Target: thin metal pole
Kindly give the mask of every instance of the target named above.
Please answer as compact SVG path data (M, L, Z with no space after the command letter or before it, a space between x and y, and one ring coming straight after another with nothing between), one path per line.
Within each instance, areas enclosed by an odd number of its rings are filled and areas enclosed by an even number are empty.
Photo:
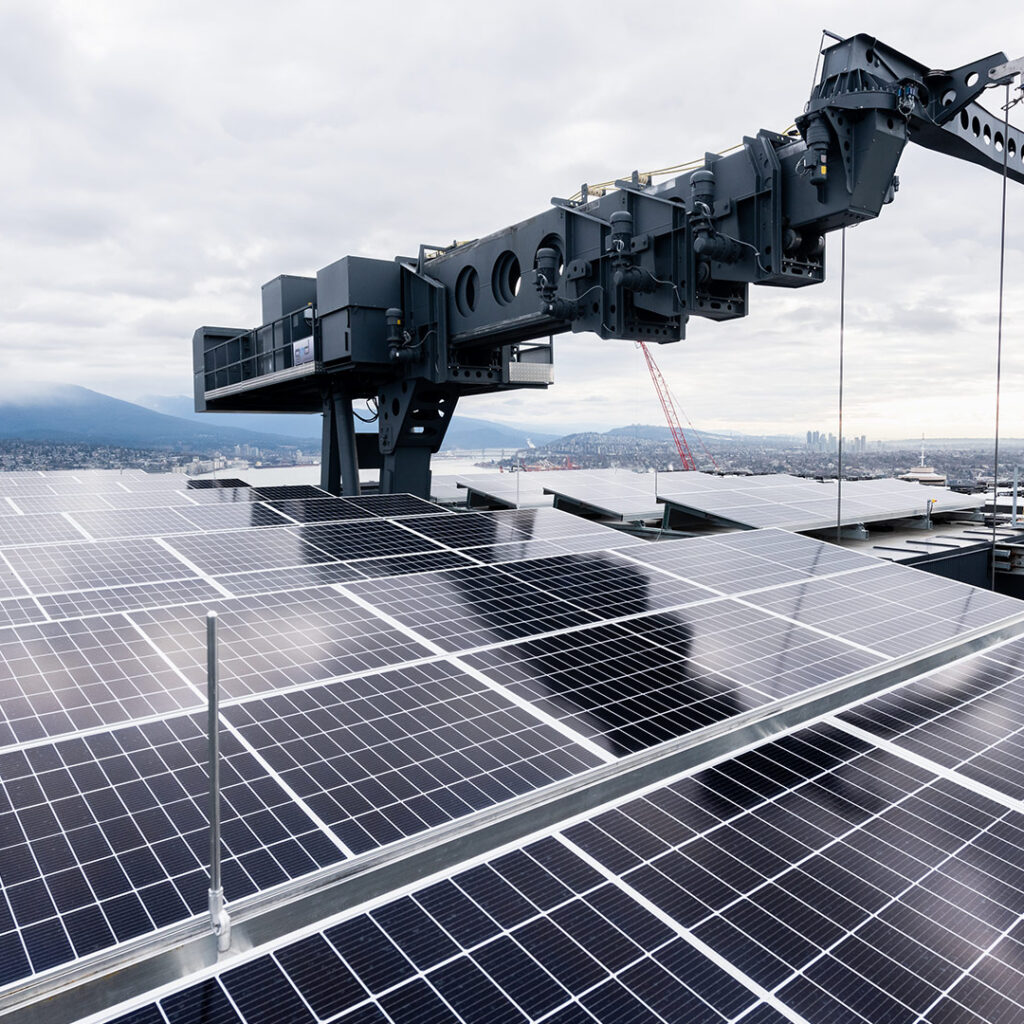
M991 571L991 589L996 590L996 578L995 547L997 535L998 505L999 446L1002 346L1006 225L1007 179L1009 142L1008 133L1008 112L1010 108L1010 82L1006 83L1006 99L1003 140L1003 168L1001 202L1000 249L996 367L995 424L993 486L992 550Z
M1019 466L1015 465L1014 469L1013 484L1012 505L1010 526L1016 528L1018 524L1018 510L1019 476Z
M837 493L836 542L842 542L842 491L843 469L843 406L844 360L845 304L846 269L846 229L844 225L841 235L840 317L839 348L838 428Z
M230 921L225 907L221 877L221 834L220 801L219 702L217 642L217 612L210 610L207 614L208 749L209 765L210 874L209 907L212 929L218 940L218 950L224 953L230 946Z

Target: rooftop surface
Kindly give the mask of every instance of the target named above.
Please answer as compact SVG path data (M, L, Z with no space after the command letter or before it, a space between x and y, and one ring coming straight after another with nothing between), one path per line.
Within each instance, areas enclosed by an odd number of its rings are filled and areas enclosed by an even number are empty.
M85 473L0 476L0 645L5 680L0 685L0 1013L12 1020L176 1024L187 1021L775 1021L1012 1019L1021 980L1014 952L1023 910L1017 853L1024 828L1020 805L1024 604L776 528L649 543L554 509L454 513L408 496L333 498L308 485L193 487L183 477ZM233 924L230 950L219 956L207 916L206 613L218 612L224 885Z

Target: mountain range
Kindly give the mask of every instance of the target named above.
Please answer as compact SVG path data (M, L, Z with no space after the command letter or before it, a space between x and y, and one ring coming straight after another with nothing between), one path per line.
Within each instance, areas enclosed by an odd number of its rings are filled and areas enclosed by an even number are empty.
M319 415L234 414L196 414L190 397L148 397L140 404L123 401L80 386L47 384L27 387L17 393L0 396L0 438L61 443L85 443L147 449L208 450L246 444L259 447L292 446L314 451L320 447L321 419ZM455 415L449 428L444 448L518 448L527 446L527 437L538 446L556 435L529 433L521 428ZM357 424L357 429L373 430L374 426Z

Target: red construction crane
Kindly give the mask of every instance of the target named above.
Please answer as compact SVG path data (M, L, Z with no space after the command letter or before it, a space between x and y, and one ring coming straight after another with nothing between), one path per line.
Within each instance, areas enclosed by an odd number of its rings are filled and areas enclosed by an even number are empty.
M670 389L645 342L637 341L637 345L643 353L645 359L668 425L681 460L681 469L685 471L696 470L696 464L682 429L679 416ZM717 468L713 458L708 451L708 456L712 463Z

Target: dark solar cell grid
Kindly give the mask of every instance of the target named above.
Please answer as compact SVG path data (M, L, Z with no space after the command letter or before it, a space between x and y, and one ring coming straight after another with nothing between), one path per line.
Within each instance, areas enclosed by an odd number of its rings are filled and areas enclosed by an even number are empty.
M397 517L437 513L444 514L452 514L436 504L409 494L395 494L391 495L371 495L348 498L350 502L365 512L380 517Z
M458 548L530 539L524 532L516 529L512 522L502 518L510 513L484 513L469 512L444 516L436 515L416 517L403 520L404 526L451 548Z
M41 621L46 619L46 615L32 597L0 599L0 627Z
M538 788L601 763L595 755L494 692L490 687L443 663L428 663L229 707L224 714L281 777L354 852L361 853Z
M183 535L170 538L167 543L206 573L213 575L309 564L334 560L334 556L303 540L289 528L269 528L257 531L243 530L206 535Z
M369 559L362 559L354 563L353 568L358 567L358 571L365 577L399 576L414 573L431 572L454 568L462 568L474 564L463 553L441 550Z
M539 540L535 541L522 540L519 541L465 548L460 549L460 553L468 558L487 564L516 563L536 558L547 558L568 553L563 542ZM603 543L595 543L594 548L604 547ZM598 536L598 541L603 541L602 537Z
M7 548L18 546L70 540L82 540L86 535L61 514L27 514L20 516L0 516L0 547Z
M765 747L567 830L573 840L734 965L809 1020L853 1019L839 1013L844 1006L870 1020L912 1020L939 1002L948 986L956 1006L977 1007L978 983L987 981L1004 993L1018 996L1024 985L1018 954L998 960L988 951L1024 914L1024 871L1016 854L1024 837L1024 817L832 729L815 728Z
M0 871L4 900L0 905L0 983L6 983L207 911L209 831L204 810L207 790L205 722L199 716L174 718L0 755L4 808L0 815ZM262 890L341 859L340 852L229 733L223 734L221 770L225 892L229 901Z
M195 578L129 586L102 588L43 596L37 600L50 619L61 619L145 608L153 608L201 601L206 602L222 599L222 593L202 579ZM31 621L37 621L44 616L36 614Z
M218 631L219 678L224 698L237 697L379 668L428 655L428 651L333 589L323 588L227 600L209 606L219 612ZM132 618L181 671L198 686L205 687L206 672L205 606L158 609L133 613Z
M784 697L851 674L862 669L882 663L885 658L852 647L839 638L821 635L793 622L771 616L728 599L690 607L676 614L687 622L693 634L693 660L703 668L746 686L756 687L772 698Z
M393 523L379 520L311 525L291 528L294 534L328 553L332 559L351 560L434 550L441 546L412 533ZM450 518L446 516L429 516L430 521Z
M359 569L340 562L327 562L308 565L230 574L217 577L217 582L238 597L252 594L317 587L366 578L361 563Z
M691 661L693 634L685 618L663 615L620 624L602 624L565 634L523 642L466 656L467 662L584 734L604 740L615 753L623 754L651 746L766 703L766 697L706 670Z
M104 494L104 498L111 507L118 509L138 509L156 507L194 507L196 500L193 496L182 491L159 488L155 489L147 489L131 492L110 492ZM196 492L200 495L207 492Z
M136 538L117 541L81 542L6 550L3 557L32 593L37 595L75 590L90 590L98 587L125 585L195 577L195 573L151 538Z
M70 514L75 523L79 524L90 536L98 540L111 538L154 537L169 533L178 533L190 530L190 525L175 509L155 507L140 509L110 509L99 511L76 511Z
M940 670L844 713L842 719L911 751L1017 799L1024 798L1024 676L1018 668L977 655L954 667Z
M477 646L531 635L594 621L596 616L526 584L517 582L501 571L488 566L482 566L394 579L347 584L348 589L447 651L463 651Z
M231 504L221 503L192 508L182 508L177 510L187 523L186 530L216 531L260 527L287 525L288 520L266 505L250 502Z
M261 1024L282 1018L270 1010L278 1006L296 1024L318 1020L386 1024L448 1024L452 1022L515 1024L542 1019L557 1024L579 1021L630 1024L653 1021L717 1024L741 1019L774 1024L780 1020L750 1010L756 998L751 991L676 935L675 931L603 878L556 840L546 839L393 901L166 997L159 1003L170 1024L197 1021L233 1021L231 1003L240 1008L245 1024Z
M608 554L589 553L534 560L519 564L506 564L502 569L513 577L569 600L603 617L614 617L682 605L715 597L712 591Z
M355 506L345 499L332 497L321 498L281 500L270 503L272 507L291 519L300 523L362 519L369 518L368 512Z
M187 489L230 488L246 488L250 485L238 478L220 478L218 479L191 479L187 481Z
M187 497L192 504L201 506L238 505L242 506L262 501L254 488L248 487L242 488L232 488L190 489L185 492Z
M322 498L333 497L326 491L313 485L303 484L297 485L262 486L253 489L258 496L259 500L271 501L297 499Z
M527 540L490 545L461 548L461 553L478 561L493 564L524 561L531 559L552 557L560 555L626 549L633 553L635 549L648 547L644 541L616 531L604 530L603 532L545 540Z
M872 568L833 579L813 580L792 586L750 595L747 600L757 605L892 656L915 652L950 639L979 626L991 624L1020 612L1013 599L996 596L967 585L921 573L907 574L901 567L879 564Z
M25 514L57 514L65 512L75 512L85 510L110 510L114 507L98 493L69 494L65 495L47 494L18 494L11 492L7 496L14 504L14 508L7 499L0 502L0 514L5 518L14 512L16 507L19 512Z
M522 696L541 703L545 710L590 735L603 735L618 753L640 749L736 715L776 699L844 676L881 660L781 620L771 619L732 601L722 600L673 612L650 615L618 624L602 624L570 633L517 643L467 656L467 661Z
M0 630L0 746L171 712L198 704L197 694L173 671L123 616L113 616L26 625Z

